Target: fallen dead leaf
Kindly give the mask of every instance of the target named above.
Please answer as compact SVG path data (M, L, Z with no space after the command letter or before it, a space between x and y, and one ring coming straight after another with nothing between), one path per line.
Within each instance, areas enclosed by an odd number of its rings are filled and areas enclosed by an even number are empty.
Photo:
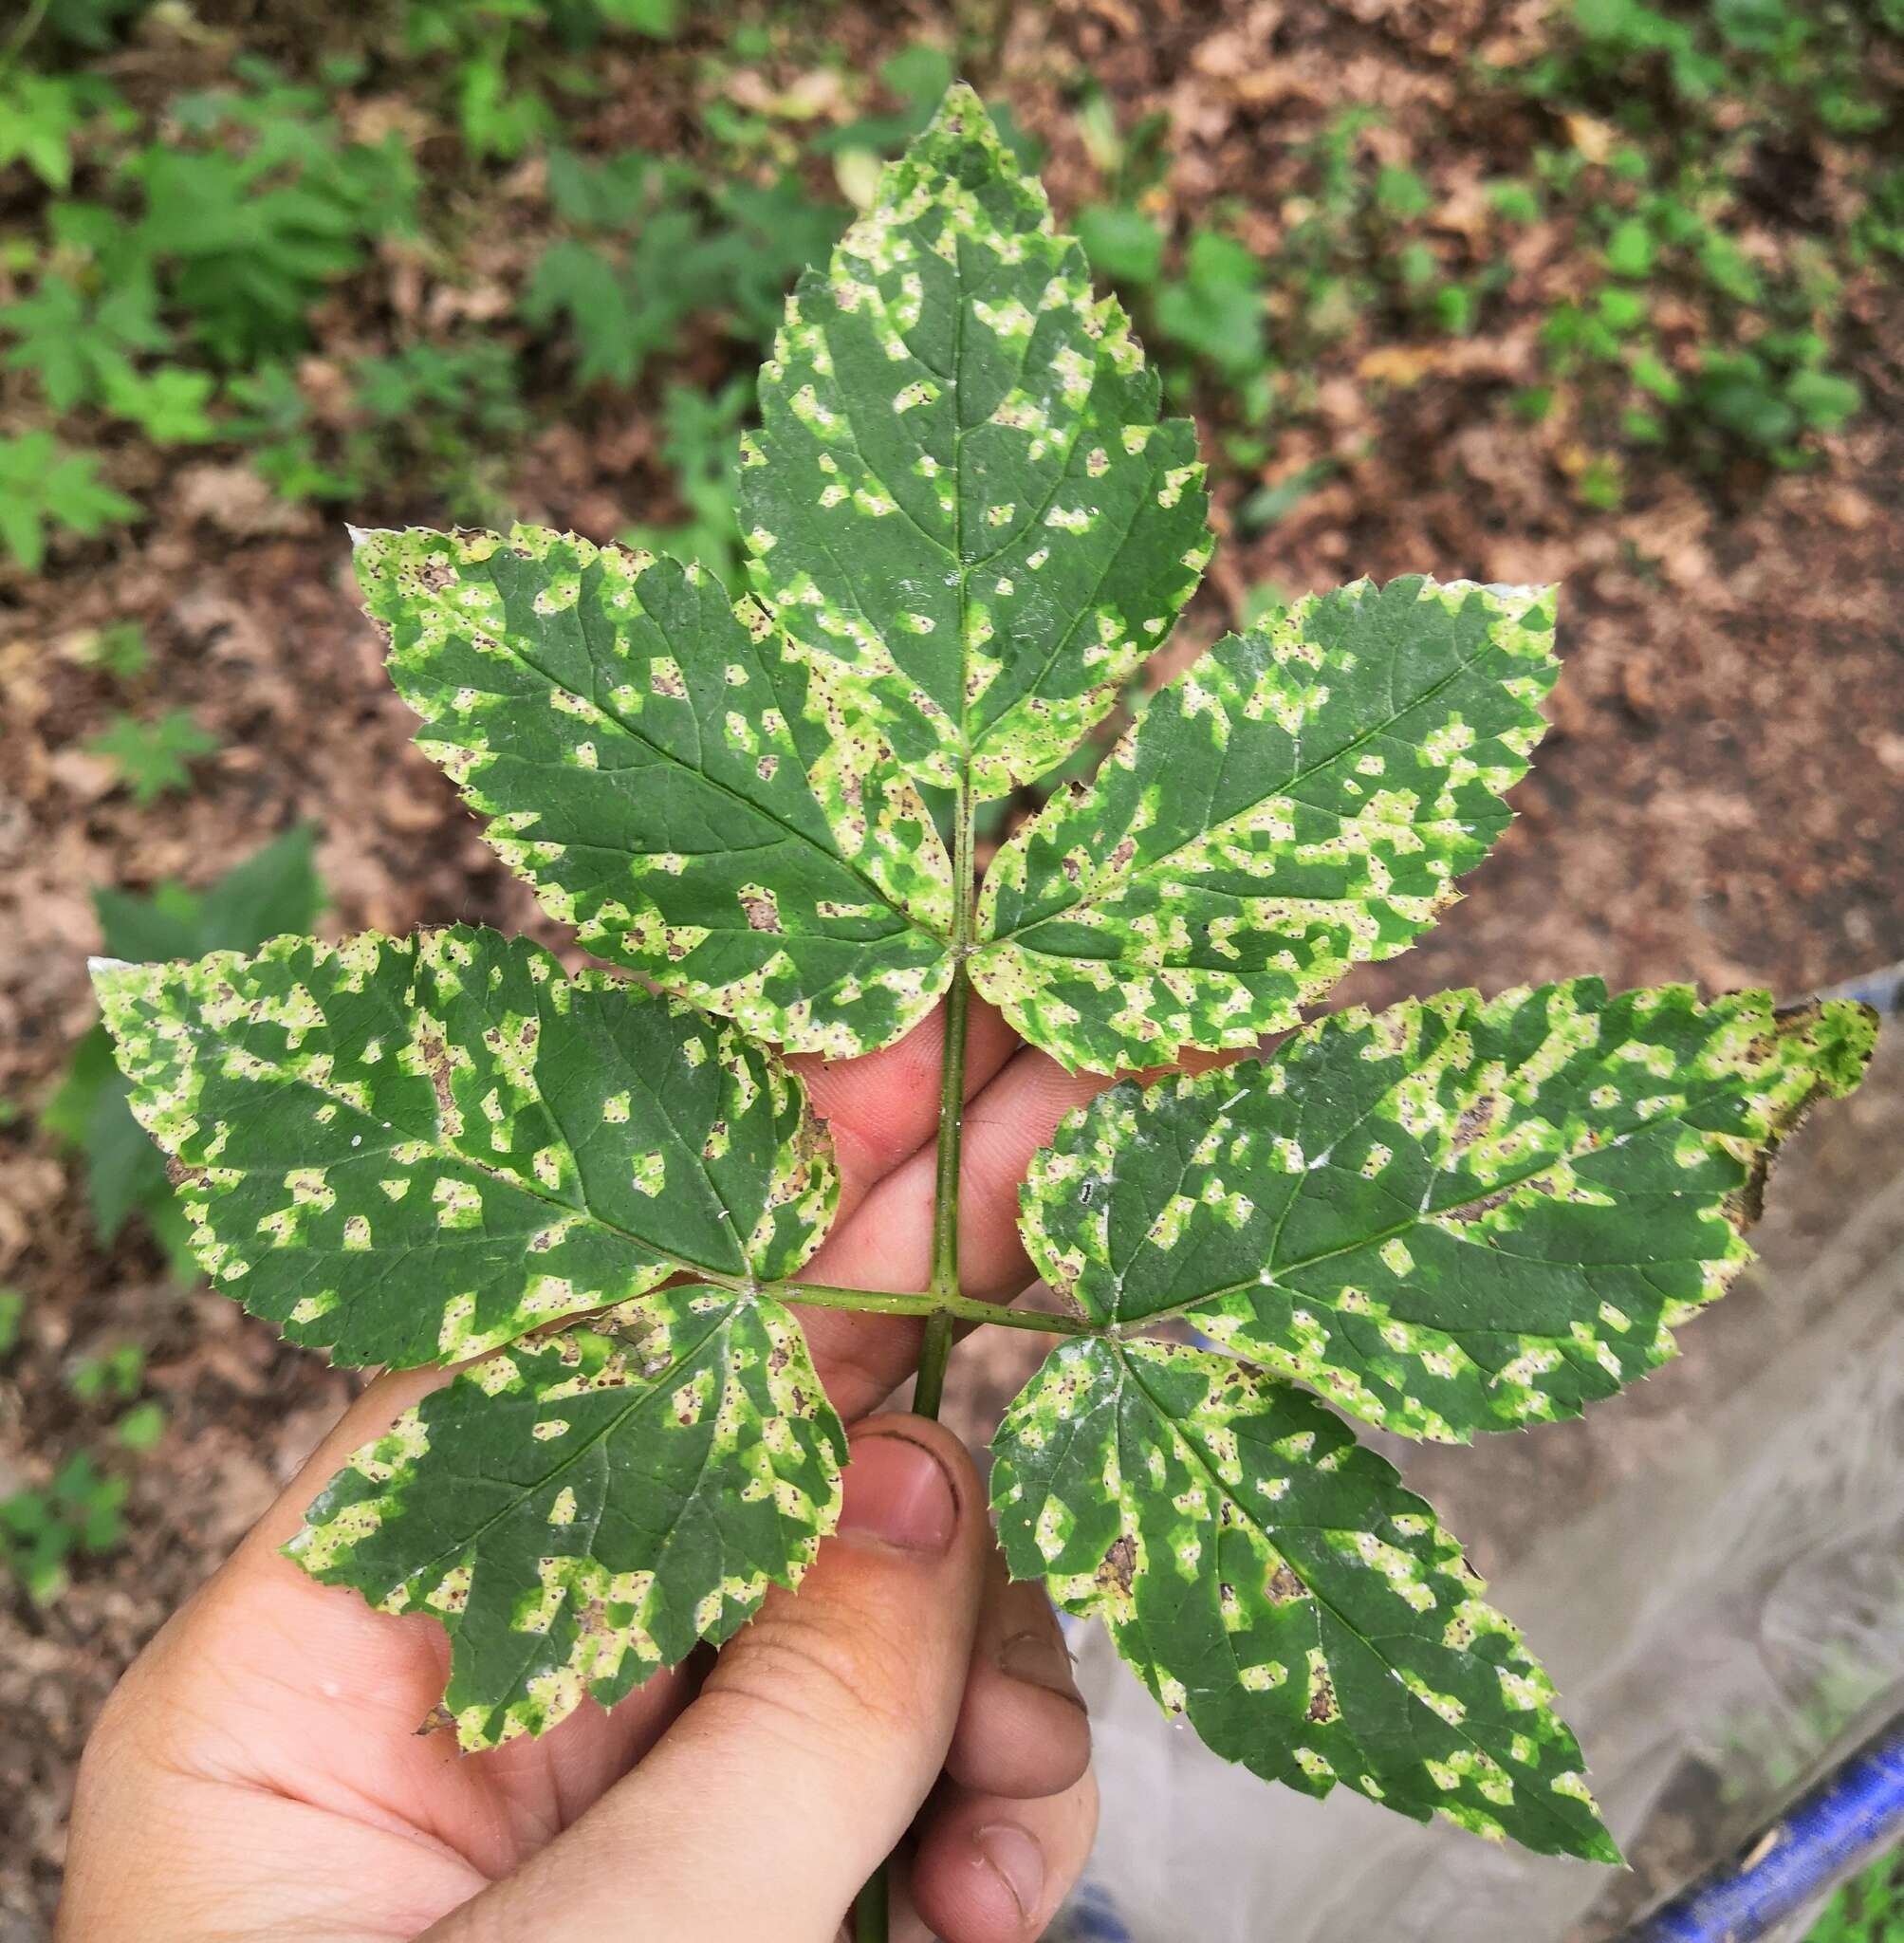
M1357 376L1364 381L1385 383L1400 388L1411 388L1440 369L1444 361L1444 348L1437 345L1393 344L1378 347L1365 354L1357 364Z
M1562 117L1563 125L1575 149L1593 164L1603 165L1609 159L1620 139L1618 130L1611 124L1581 114L1570 113Z
M315 530L319 521L313 509L281 500L267 482L246 463L203 463L180 468L172 489L176 514L188 521L203 520L233 537L249 538L268 534L300 534Z

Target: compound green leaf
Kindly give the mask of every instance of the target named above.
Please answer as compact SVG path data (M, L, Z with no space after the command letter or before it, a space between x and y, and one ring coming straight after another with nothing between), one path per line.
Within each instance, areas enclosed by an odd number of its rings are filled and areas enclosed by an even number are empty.
M762 428L743 440L739 510L758 588L799 655L836 671L840 685L922 780L990 799L1053 768L1109 709L1126 679L1165 637L1211 553L1193 426L1157 420L1159 389L1116 300L1093 298L1088 263L1074 238L1056 232L1042 187L1022 175L972 92L951 90L930 129L882 176L875 206L842 239L827 270L802 277L760 383Z
M1316 1797L1339 1782L1417 1821L1437 1811L1469 1829L1547 1852L1619 1860L1586 1787L1579 1744L1552 1710L1553 1687L1427 1506L1318 1401L1223 1356L1162 1342L1072 1342L1055 1351L1008 1410L994 1446L993 1493L1002 1542L1015 1577L1043 1577L1066 1610L1103 1618L1118 1649L1171 1713L1187 1717L1214 1752Z
M1504 801L1544 727L1537 706L1555 677L1552 590L1484 587L1412 577L1377 588L1367 581L1302 601L1242 636L1227 638L1156 695L1085 791L1059 794L1000 851L984 882L972 979L1024 1036L1067 1064L1102 1071L1164 1063L1181 1046L1242 1047L1288 1026L1355 963L1404 951L1455 895L1454 879L1480 861L1510 819Z
M700 1639L721 1642L758 1608L769 1583L794 1584L837 1519L845 1435L814 1372L799 1324L777 1302L687 1286L642 1298L604 1318L602 1332L580 1329L515 1344L427 1397L334 1477L286 1551L317 1580L353 1587L380 1611L434 1613L453 1638L445 1707L466 1749L552 1728L587 1694L609 1707L658 1668L680 1662Z
M949 979L952 865L928 812L883 746L799 662L782 655L766 616L751 601L735 607L705 569L520 527L509 536L380 530L358 535L357 561L371 612L388 630L394 682L426 724L418 744L454 778L496 849L591 949L790 1049L844 1057L889 1044L925 1013Z
M1598 979L1480 996L1450 991L1373 1016L1359 1009L1318 1022L1266 1059L1146 1088L1124 1083L1068 1119L1029 1168L1021 1225L1039 1270L1096 1321L1127 1325L1179 1312L1230 1352L1320 1389L1349 1413L1405 1435L1449 1441L1576 1414L1672 1356L1672 1331L1722 1291L1750 1252L1740 1231L1755 1216L1769 1158L1815 1098L1851 1090L1875 1040L1874 1014L1842 1001L1775 1013L1765 993L1736 993L1702 1006L1685 986L1608 994Z
M569 977L542 947L464 926L399 940L363 934L340 946L279 937L252 957L220 952L191 965L96 964L95 979L138 1119L169 1157L211 1281L300 1343L329 1347L335 1361L409 1366L475 1356L552 1320L626 1301L681 1270L739 1282L786 1276L808 1256L830 1220L838 1191L828 1148L796 1079L734 1029L599 972Z

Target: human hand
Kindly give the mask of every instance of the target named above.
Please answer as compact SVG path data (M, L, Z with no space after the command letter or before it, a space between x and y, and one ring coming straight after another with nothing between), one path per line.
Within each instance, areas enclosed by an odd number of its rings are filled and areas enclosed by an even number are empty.
M730 1939L830 1943L861 1879L912 1830L895 1937L928 1927L951 1943L1017 1943L1039 1934L1081 1866L1096 1823L1086 1721L1043 1591L1007 1582L970 1460L947 1431L911 1416L876 1417L855 1426L841 1524L794 1597L776 1590L704 1676L694 1664L656 1677L610 1712L585 1706L547 1736L462 1757L446 1735L416 1732L442 1690L448 1642L433 1619L383 1617L277 1556L323 1482L444 1374L412 1370L373 1383L234 1556L154 1640L107 1705L82 1767L60 1935L69 1943L380 1937ZM928 1279L940 1031L938 1015L884 1053L830 1066L796 1060L832 1130L842 1178L841 1216L807 1275L839 1286L905 1289ZM1013 1221L1016 1183L1060 1117L1105 1082L1066 1075L975 1004L968 1041L960 1242L964 1293L1006 1299L1032 1278ZM918 1322L829 1310L804 1312L818 1369L848 1422L881 1401L916 1360Z

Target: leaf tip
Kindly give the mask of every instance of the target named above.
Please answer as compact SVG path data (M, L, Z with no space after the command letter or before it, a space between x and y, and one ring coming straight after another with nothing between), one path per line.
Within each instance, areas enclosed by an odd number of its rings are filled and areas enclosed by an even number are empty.
M119 1005L131 996L135 990L147 984L155 968L114 956L94 955L87 958L87 972L108 1026L116 1030L115 1012Z
M1875 1053L1881 1022L1877 1009L1857 999L1828 999L1779 1009L1774 1018L1781 1031L1804 1033L1821 1091L1831 1098L1844 1098L1859 1085Z
M1614 1867L1623 1868L1628 1866L1626 1859L1617 1841L1602 1822L1597 1821L1591 1834L1581 1845L1581 1855L1583 1860Z
M995 131L989 114L975 88L960 76L949 84L934 112L931 128L954 133L972 133L974 121L982 123L985 129Z
M360 575L373 574L380 570L404 536L401 529L357 526L345 521L345 530L351 546L353 564Z

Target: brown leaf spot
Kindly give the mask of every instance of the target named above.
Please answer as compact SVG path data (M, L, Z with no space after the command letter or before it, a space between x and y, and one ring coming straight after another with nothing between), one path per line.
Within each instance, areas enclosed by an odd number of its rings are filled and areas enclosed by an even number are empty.
M1281 1560L1266 1579L1264 1589L1266 1598L1274 1605L1287 1604L1309 1597L1307 1589L1286 1563Z
M1317 1667L1312 1674L1306 1718L1312 1723L1326 1723L1339 1717L1340 1712L1331 1678L1326 1669Z
M1136 1546L1134 1537L1123 1533L1109 1546L1095 1576L1096 1584L1107 1590L1114 1586L1120 1594L1129 1595L1133 1583L1136 1561Z
M452 1063L446 1043L439 1035L425 1031L418 1036L418 1053L432 1083L440 1113L453 1117L456 1112L452 1085Z
M1487 1194L1449 1211L1451 1219L1462 1223L1476 1221L1492 1210L1503 1205L1512 1198L1518 1188L1510 1187Z
M1473 1145L1492 1123L1501 1103L1500 1095L1488 1094L1481 1097L1465 1107L1457 1118L1452 1136L1452 1149L1458 1153Z
M743 897L740 901L749 926L752 930L778 934L782 929L773 900L764 897Z

